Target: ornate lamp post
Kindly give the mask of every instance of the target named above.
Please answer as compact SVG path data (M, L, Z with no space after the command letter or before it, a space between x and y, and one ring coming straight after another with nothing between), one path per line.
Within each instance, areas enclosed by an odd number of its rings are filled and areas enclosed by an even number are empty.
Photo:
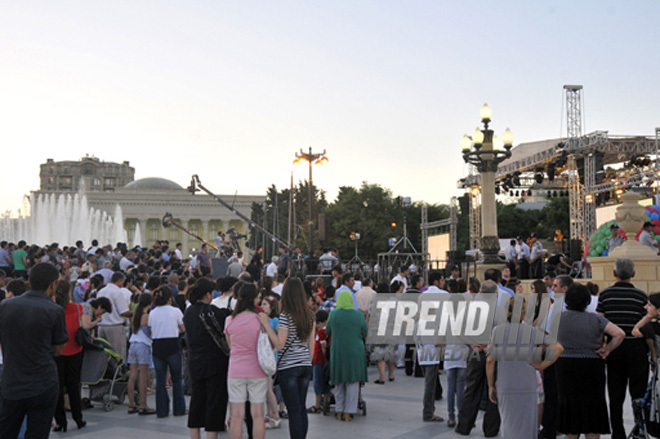
M325 148L322 153L318 153L314 154L311 147L309 147L309 152L304 152L301 148L299 153L294 154L296 158L293 162L293 164L297 165L307 161L309 166L308 195L308 207L309 219L308 223L309 231L309 258L313 257L313 231L312 204L313 197L312 194L312 164L319 166L326 164L329 161L327 160Z
M480 249L482 254L482 263L487 264L501 263L497 255L500 248L498 238L495 190L495 176L499 164L511 156L511 150L513 142L513 135L507 127L500 142L489 128L491 120L492 110L485 103L480 112L483 129L477 128L471 138L464 134L461 144L463 158L466 163L476 166L481 175L481 197L482 203L481 210L482 232ZM503 143L504 150L500 149L499 143Z

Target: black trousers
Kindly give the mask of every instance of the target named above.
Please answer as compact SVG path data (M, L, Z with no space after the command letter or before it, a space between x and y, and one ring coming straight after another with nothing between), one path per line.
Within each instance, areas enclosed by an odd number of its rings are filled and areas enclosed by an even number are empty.
M227 380L227 369L212 376L202 379L192 381L192 396L190 401L188 423L188 428L205 428L206 431L225 431L225 418L227 410L228 399Z
M486 354L481 352L478 358L470 359L468 362L466 372L466 387L461 407L460 407L458 424L455 431L462 435L469 435L475 423L484 391L487 387L486 364ZM486 410L483 421L483 432L485 437L496 437L500 428L500 417L497 406L488 400L486 406Z
M632 400L643 397L645 393L648 382L649 366L647 356L647 348L644 339L627 339L607 357L607 384L610 408L610 419L612 431L611 439L626 439L623 423L623 406L625 399L626 387L629 386L629 392Z
M518 278L521 279L529 279L530 273L530 265L528 261L524 259L520 259L522 260L519 260L519 269Z
M532 263L531 266L531 278L534 279L542 279L543 277L543 261L540 257L539 259Z
M79 422L83 420L80 387L80 378L83 352L82 351L77 354L69 356L61 356L55 357L59 378L59 393L54 416L58 426L67 426L67 421L64 406L64 389L66 386L66 394L68 392L73 421Z
M45 439L49 437L52 420L58 396L58 387L54 386L41 394L32 397L15 400L7 399L0 397L0 438L5 439L17 439L24 418L27 414L27 428L25 437L32 439Z
M556 414L557 410L558 394L556 373L554 364L543 370L543 387L545 399L543 407L542 426L542 436L546 439L554 439L557 434L557 418Z

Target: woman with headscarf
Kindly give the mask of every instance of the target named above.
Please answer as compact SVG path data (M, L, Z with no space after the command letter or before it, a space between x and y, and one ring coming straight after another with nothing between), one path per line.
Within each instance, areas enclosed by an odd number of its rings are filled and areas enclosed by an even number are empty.
M335 386L334 390L336 401L336 419L348 422L353 420L353 416L358 410L358 397L360 382L367 382L367 370L364 340L367 334L367 325L363 314L359 311L355 310L353 298L349 290L340 291L337 301L337 309L331 312L326 327L326 334L332 338L330 361L330 382Z

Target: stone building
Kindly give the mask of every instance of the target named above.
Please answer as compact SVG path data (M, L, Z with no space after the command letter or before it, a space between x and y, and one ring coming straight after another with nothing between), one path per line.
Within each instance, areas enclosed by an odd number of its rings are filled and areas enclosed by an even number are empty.
M55 161L51 159L47 159L46 163L40 165L40 190L47 193L77 192L83 187L86 192L113 192L117 188L122 187L134 180L135 169L129 165L128 160L122 163L104 162L95 157L86 156L77 161Z
M207 195L198 193L194 196L180 185L170 180L156 177L133 180L134 170L127 162L121 164L101 162L97 158L85 157L78 162L55 162L49 159L46 163L41 165L41 190L34 193L35 197L41 194L60 193L76 193L83 184L89 206L104 211L109 215L114 215L118 204L121 208L129 246L134 246L138 227L142 246L151 246L157 240L168 240L173 247L178 241L182 243L186 254L199 249L202 243L176 227L162 227L162 218L167 213L171 213L175 221L192 232L215 244L218 231L226 231L231 228L235 228L238 234L249 234L249 225L235 214ZM266 196L240 195L218 195L233 204L235 210L250 218L252 202L263 204ZM245 240L239 240L240 247L245 248ZM76 179L84 179L82 183L76 183Z

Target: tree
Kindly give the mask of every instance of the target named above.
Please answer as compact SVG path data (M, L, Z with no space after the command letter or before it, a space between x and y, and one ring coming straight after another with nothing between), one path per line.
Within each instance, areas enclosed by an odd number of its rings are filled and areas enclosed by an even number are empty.
M354 243L349 239L351 232L358 232L361 237L358 243L359 256L363 259L375 259L378 253L387 250L389 238L396 236L396 231L392 227L392 223L400 223L402 219L402 212L398 209L390 191L378 185L364 182L359 190L352 187L340 187L336 201L328 206L326 214L327 235L326 246L336 248L345 260L354 253Z

